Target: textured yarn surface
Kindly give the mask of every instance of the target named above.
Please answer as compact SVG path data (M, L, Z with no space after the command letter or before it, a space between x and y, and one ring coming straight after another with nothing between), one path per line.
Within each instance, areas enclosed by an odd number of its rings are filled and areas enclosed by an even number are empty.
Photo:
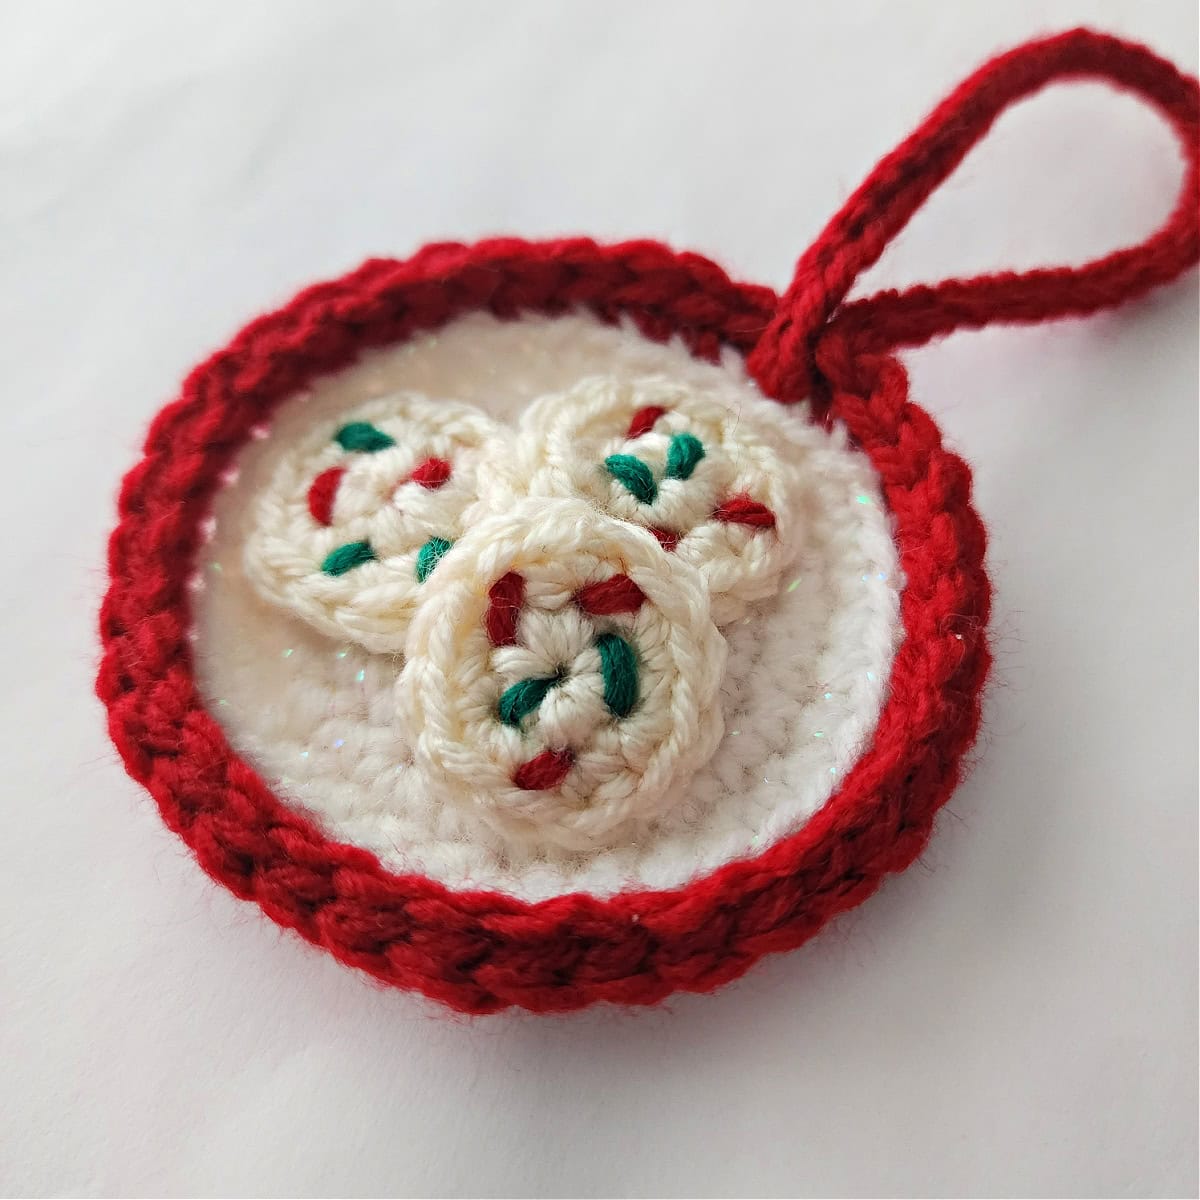
M741 974L763 954L797 946L835 914L869 896L887 872L907 866L925 843L934 814L953 789L978 724L979 692L989 664L984 632L989 604L983 529L971 506L969 470L943 448L934 422L909 400L906 376L888 349L989 320L1039 320L1119 302L1181 272L1197 259L1197 140L1200 106L1198 86L1149 51L1081 30L1020 48L982 68L875 172L802 260L786 296L735 284L713 263L646 242L604 248L587 241L430 246L407 261L374 260L342 279L308 289L282 310L255 321L187 378L181 398L161 411L148 434L144 457L125 479L108 555L112 583L100 617L104 654L97 685L118 751L207 871L276 919L354 966L472 1013L518 1004L541 1012L601 1001L652 1003L679 989L708 990ZM627 313L651 338L680 333L697 353L714 357L723 343L745 352L766 393L787 402L810 392L830 419L841 421L875 466L893 519L905 581L901 610L905 632L873 743L848 773L836 795L795 834L677 890L624 892L607 899L575 894L531 904L489 891L455 892L427 878L389 874L369 852L331 842L309 821L287 808L235 752L195 688L188 584L205 514L236 449L276 404L371 347L402 340L470 311L559 313L580 305L609 320ZM837 311L853 281L1005 106L1053 79L1091 75L1134 90L1160 109L1178 132L1189 165L1180 202L1165 228L1143 244L1077 270L994 277L868 300Z

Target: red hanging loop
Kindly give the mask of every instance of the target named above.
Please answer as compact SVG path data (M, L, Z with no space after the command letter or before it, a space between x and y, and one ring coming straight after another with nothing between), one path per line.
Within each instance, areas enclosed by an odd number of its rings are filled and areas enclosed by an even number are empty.
M773 318L749 356L748 367L765 391L782 400L800 400L813 390L818 343L834 335L857 350L880 351L921 344L938 335L997 322L1036 322L1068 315L1082 315L1123 302L1179 275L1200 259L1200 85L1143 46L1082 28L1018 47L988 62L944 100L910 137L883 159L803 256ZM1093 79L1136 94L1158 110L1179 136L1186 170L1176 207L1164 225L1140 244L1106 255L1082 266L995 273L877 294L842 306L857 276L872 265L926 199L952 171L1006 108L1055 81Z

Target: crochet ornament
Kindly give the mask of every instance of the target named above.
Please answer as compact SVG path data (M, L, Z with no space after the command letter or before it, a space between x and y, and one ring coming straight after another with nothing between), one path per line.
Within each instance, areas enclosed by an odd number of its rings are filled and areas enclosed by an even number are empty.
M143 457L125 479L110 549L98 691L126 766L213 878L346 963L467 1012L571 1010L598 1001L648 1005L678 990L708 991L740 975L764 954L797 946L919 854L978 729L989 604L984 529L970 502L970 472L915 403L895 351L962 328L1090 313L1142 294L1197 262L1198 85L1143 47L1077 30L1018 48L983 66L875 170L801 259L786 293L732 281L713 262L648 241L605 246L586 240L430 245L406 261L376 259L257 320L195 371L152 425ZM1177 132L1187 167L1176 211L1149 240L1081 267L998 274L846 300L850 287L1006 107L1056 80L1102 80L1152 104Z

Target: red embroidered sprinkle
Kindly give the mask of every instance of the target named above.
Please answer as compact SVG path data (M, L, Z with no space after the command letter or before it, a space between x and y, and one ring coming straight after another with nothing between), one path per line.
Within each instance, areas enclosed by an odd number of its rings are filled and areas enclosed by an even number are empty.
M430 490L440 489L450 479L452 472L451 464L446 460L432 456L419 464L411 473L410 481L415 482Z
M713 514L714 518L719 521L761 528L775 527L776 519L774 514L770 509L746 495L740 495L731 498L723 503Z
M655 527L650 527L649 531L653 534L665 551L669 553L675 551L680 540L681 535L675 532L661 528Z
M633 439L649 432L657 421L668 410L658 406L647 406L634 413L627 431L627 438Z
M514 774L513 783L522 790L548 790L559 785L573 764L575 755L569 750L545 750L522 765Z
M332 524L332 510L338 487L345 472L345 467L333 467L318 475L311 485L307 497L308 508L314 519L321 525L328 526Z
M591 615L608 615L627 612L636 612L645 599L644 593L627 575L619 574L601 582L589 585L576 593L575 599L580 608Z
M491 645L502 646L515 644L518 616L524 600L524 578L516 572L509 572L496 581L489 590L489 605L483 621Z

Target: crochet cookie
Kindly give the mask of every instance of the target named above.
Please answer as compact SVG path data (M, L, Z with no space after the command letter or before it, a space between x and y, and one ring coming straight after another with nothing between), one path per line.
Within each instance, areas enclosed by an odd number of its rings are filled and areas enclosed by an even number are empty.
M298 614L329 636L352 639L372 650L399 652L424 584L463 529L464 513L478 500L479 474L485 450L503 455L506 431L473 408L452 402L434 403L417 395L401 393L368 403L305 442L284 460L257 504L257 524L245 550L246 571L266 598Z
M773 595L795 552L800 523L796 511L800 480L800 451L778 407L731 386L714 383L703 389L655 376L623 381L606 376L586 378L566 391L540 399L523 416L517 458L519 472L509 482L537 496L586 496L604 512L648 529L668 552L699 570L709 590L715 619L722 625L743 615L749 603Z
M695 570L665 554L653 538L632 525L607 518L583 501L527 499L470 530L444 560L412 627L399 688L401 713L415 736L416 762L440 796L472 807L484 821L514 840L550 843L573 851L594 850L632 825L658 815L676 777L706 763L722 734L721 709L713 700L725 664L726 645L711 622L705 584Z

